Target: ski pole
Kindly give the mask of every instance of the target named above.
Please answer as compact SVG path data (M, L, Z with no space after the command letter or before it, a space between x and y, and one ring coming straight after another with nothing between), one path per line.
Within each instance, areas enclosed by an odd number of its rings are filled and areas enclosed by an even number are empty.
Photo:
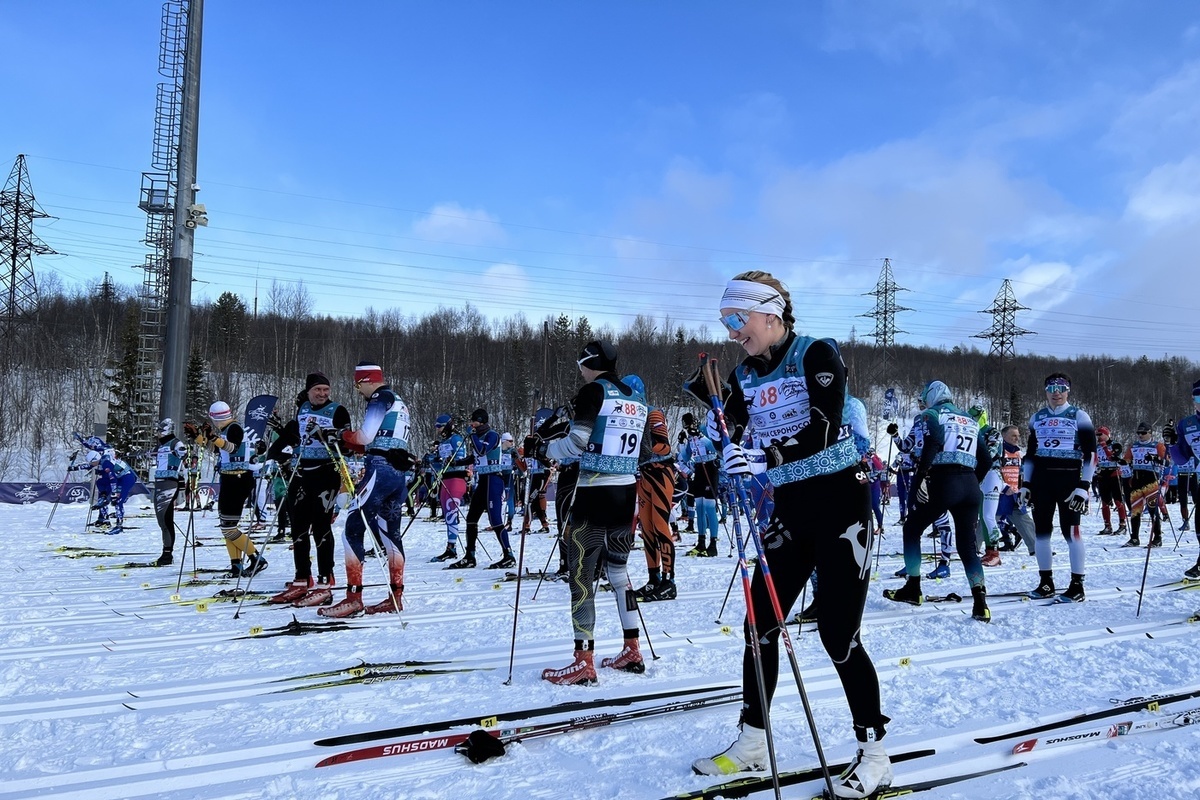
M1140 617L1140 611L1143 599L1148 570L1148 566L1150 558L1153 539L1153 534L1152 534L1146 546L1146 555L1141 584L1138 595L1139 596L1137 608L1135 614L1135 618Z
M518 621L520 598L520 591L524 570L523 565L527 528L526 524L520 532L520 542L518 555L516 588L515 592L513 622L510 640L510 653L508 677L503 685L511 685L515 656L515 642ZM528 460L526 462L527 472L524 501L525 505L525 521L527 524L531 513L530 502L532 491L532 476ZM531 458L527 454L526 459Z
M715 621L718 624L723 624L721 619L722 615L730 596L732 587L735 580L739 573L739 565L735 564L723 601Z
M282 502L286 501L292 482L299 471L299 465L292 471L285 483L284 500L276 505L275 518L264 528L264 538L261 547L261 557L265 557L270 542L272 525L277 520ZM241 610L247 596L250 592L252 582L257 572L249 576L245 590L240 599L233 618L239 620Z
M188 515L188 522L184 534L184 540L181 554L179 574L177 578L176 593L178 593L182 584L182 577L185 567L189 542L191 542L191 550L193 562L193 572L197 570L196 555L196 549L197 545L195 532L194 519L194 509L189 506Z
M570 516L575 498L578 482L571 486L571 495L564 509L562 524L562 531L556 538L539 581L531 600L536 600L537 594L545 580L545 573L553 556L555 547L560 548L565 563L567 551L563 539L570 535ZM560 522L557 518L556 525Z
M634 605L637 612L642 629L646 636L646 642L654 661L660 658L655 651L650 636L641 608L641 603L635 599ZM635 503L635 508L633 520L631 526L631 540L636 540L635 530L638 523L638 517ZM631 594L635 592L628 572L628 565L626 564L627 591Z
M738 501L733 510L735 535L738 543L740 568L742 573L747 606L747 626L754 643L752 648L759 685L776 798L780 796L780 787L768 706L762 672L762 656L758 641L752 601L750 579L745 564L745 549L742 535L739 510L747 514L748 527L758 555L758 564L794 676L826 784L831 797L835 796L832 780L801 673L770 570L762 537L750 516L753 512L745 492L745 477L734 484ZM704 360L702 368L722 440L722 451L731 444L719 394L715 359Z
M753 602L750 577L746 562L745 546L739 519L735 516L734 529L738 553L738 567L741 575L746 606L746 624L760 702L763 714L764 731L771 770L772 783L776 800L781 799L781 788L778 765L776 759L770 715L769 701L766 692L763 661ZM724 418L715 375L715 360L709 361L707 355L701 353L701 368L710 397L710 401L722 435L722 452L730 442ZM759 559L760 569L765 567L765 560ZM790 640L788 647L790 653Z
M56 496L46 523L46 528L50 528L52 520L63 495L67 483L80 451L76 450L72 454L62 483Z

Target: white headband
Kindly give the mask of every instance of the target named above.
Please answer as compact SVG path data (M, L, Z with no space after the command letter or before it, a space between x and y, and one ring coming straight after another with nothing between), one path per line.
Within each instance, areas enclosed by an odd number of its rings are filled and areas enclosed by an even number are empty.
M774 314L782 319L785 306L783 297L773 288L765 284L754 281L733 279L729 281L721 300L720 309L729 308L746 311L760 311Z

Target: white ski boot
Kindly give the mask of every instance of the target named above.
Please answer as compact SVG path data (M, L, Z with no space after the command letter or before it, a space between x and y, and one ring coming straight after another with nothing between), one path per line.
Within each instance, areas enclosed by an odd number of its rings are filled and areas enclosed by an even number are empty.
M890 760L881 742L877 741L859 742L860 747L855 757L843 772L832 782L836 798L867 798L879 790L891 786L893 775Z
M726 775L749 771L760 771L766 769L768 758L765 729L756 728L743 724L739 737L731 746L721 753L708 758L696 759L692 765L693 771L701 775Z

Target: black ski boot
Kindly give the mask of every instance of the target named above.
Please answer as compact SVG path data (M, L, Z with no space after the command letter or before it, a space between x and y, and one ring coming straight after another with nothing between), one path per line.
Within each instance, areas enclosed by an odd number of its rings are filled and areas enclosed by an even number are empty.
M922 604L923 600L923 596L919 577L909 577L903 587L897 590L884 590L883 595L886 599L918 606Z
M488 569L506 569L514 567L516 565L516 561L515 557L511 551L504 551L503 557L498 561L488 566Z
M798 624L809 623L817 622L817 607L815 598L812 602L808 603L806 607L793 618L793 622Z
M990 622L991 618L991 614L986 602L986 586L982 586L972 587L972 593L974 600L972 612L972 619L983 622Z
M704 535L700 535L696 544L695 547L688 551L685 555L699 557L707 557L707 545L706 547L707 537Z
M711 539L705 552L708 557L718 557L718 542L716 538Z
M453 563L443 569L457 570L460 569L470 569L476 567L476 562L475 555L472 551L467 551L462 559Z
M173 554L169 551L164 551L152 564L152 566L159 567L171 565L173 562Z
M643 599L650 602L673 600L677 598L677 589L672 575L662 578L651 593L650 593Z
M1053 597L1055 593L1055 589L1052 571L1040 571L1040 584L1033 590L1027 594L1032 599L1047 599Z
M642 587L635 591L635 597L639 600L643 600L654 591L658 584L663 579L660 570L651 570L649 574L647 583Z
M456 547L451 544L447 544L446 548L443 553L430 559L431 563L448 561L457 558L457 554Z
M1067 602L1077 603L1085 601L1085 594L1083 586L1084 575L1072 573L1070 583L1067 589L1059 598L1059 602Z

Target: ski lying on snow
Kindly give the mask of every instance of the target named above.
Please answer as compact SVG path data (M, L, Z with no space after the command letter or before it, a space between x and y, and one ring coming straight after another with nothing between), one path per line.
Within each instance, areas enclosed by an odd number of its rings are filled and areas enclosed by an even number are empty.
M742 777L706 788L677 794L663 800L713 800L717 798L742 798L757 792L772 790L774 785L772 775L763 775ZM781 772L779 776L780 786L788 786L813 780L823 779L823 773L819 766L797 770ZM889 756L893 764L930 756L936 754L934 749L922 749ZM828 764L831 774L838 774L848 766L849 762Z
M1138 721L1128 720L1089 730L1049 737L1027 739L1014 746L1012 752L1016 755L1047 747L1077 744L1090 741L1104 740L1121 736L1170 728L1182 727L1200 723L1200 708L1193 708L1170 717Z
M484 732L506 744L529 739L583 730L646 718L740 702L742 692L734 691L717 695L690 699L630 710L595 714L558 721L489 730ZM456 732L351 750L328 757L317 763L317 768L370 759L459 747L466 744L474 732Z
M466 725L480 725L485 722L497 723L503 721L523 720L556 714L567 714L598 708L633 705L637 703L681 697L716 691L729 691L739 687L729 684L680 689L623 697L582 701L572 701L525 710L506 712L489 717L474 716L465 718L376 730L325 738L314 742L316 746L337 747L445 730Z
M1004 772L1026 766L1024 761L1003 766L966 773L954 774L906 784L892 785L886 789L875 792L869 796L870 800L887 800L898 797L906 796L977 778L983 777ZM827 791L815 797L821 800L830 800Z
M297 636L312 633L322 633L345 630L373 628L377 626L371 625L352 624L342 619L333 619L327 622L299 621L293 613L293 619L284 625L277 628L264 628L261 632L235 637L233 639L258 639L282 636Z
M1106 718L1125 715L1131 711L1154 709L1163 704L1167 704L1200 697L1200 688L1174 693L1134 698L1124 701L1120 701L1112 708L1082 713L1055 721L1032 726L1002 734L980 737L976 737L974 741L981 744L987 744L1021 736L1028 736Z

